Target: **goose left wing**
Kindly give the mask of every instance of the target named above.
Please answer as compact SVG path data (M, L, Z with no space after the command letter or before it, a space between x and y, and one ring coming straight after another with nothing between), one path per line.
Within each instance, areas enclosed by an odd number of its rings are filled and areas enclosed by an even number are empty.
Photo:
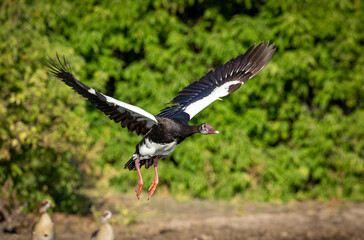
M100 230L97 230L93 232L91 236L91 240L95 240L97 235L99 231Z
M255 44L248 49L245 54L241 55L234 59L232 59L225 64L218 67L215 71L211 71L199 80L194 82L178 93L178 96L173 99L169 104L175 104L164 109L156 116L160 117L181 119L188 122L191 119L198 113L210 104L215 101L230 94L240 88L240 86L260 72L270 60L275 52L274 44L269 45L269 42L265 43L263 42L256 46Z
M110 117L109 118L117 123L120 122L123 128L127 127L129 131L134 132L139 135L145 135L153 125L158 123L157 119L153 115L138 107L115 99L93 89L84 84L75 78L71 71L70 62L67 63L65 57L61 60L57 54L58 63L49 57L48 62L49 72L56 77L72 88L81 95L86 98L100 110Z

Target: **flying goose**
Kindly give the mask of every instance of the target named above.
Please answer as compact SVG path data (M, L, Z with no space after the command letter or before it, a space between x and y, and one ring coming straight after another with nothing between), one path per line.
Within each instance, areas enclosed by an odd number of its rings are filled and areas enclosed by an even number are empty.
M121 126L138 135L144 135L144 138L137 144L135 152L131 158L125 165L125 169L136 170L138 175L138 183L135 191L138 200L142 189L143 181L140 169L144 164L146 169L153 164L154 165L155 177L148 191L148 201L154 193L159 182L157 167L159 160L164 158L173 152L177 145L181 143L184 139L196 133L207 134L213 134L220 133L207 123L203 123L199 125L189 125L188 122L198 113L213 102L232 93L242 86L247 81L259 73L271 59L276 50L272 44L262 42L257 47L254 43L244 54L237 57L220 66L213 71L209 72L199 80L194 82L180 91L174 99L168 104L172 104L164 109L156 116L136 106L115 99L87 86L75 78L71 71L70 62L67 63L65 57L61 58L57 55L57 60L48 59L48 65L50 73L61 80L81 95L86 98L100 110L117 123L121 121Z

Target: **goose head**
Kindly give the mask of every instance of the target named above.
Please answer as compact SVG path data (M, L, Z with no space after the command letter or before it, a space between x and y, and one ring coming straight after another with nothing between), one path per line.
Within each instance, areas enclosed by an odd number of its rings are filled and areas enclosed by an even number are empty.
M219 132L212 127L209 123L204 123L200 125L199 128L199 133L204 134L218 134Z
M54 208L55 206L50 200L46 199L42 201L41 201L38 206L38 210L39 214L42 214L46 212L48 208Z
M101 217L101 221L102 223L106 223L108 219L109 219L113 216L112 215L111 211L107 210L104 210L102 213Z

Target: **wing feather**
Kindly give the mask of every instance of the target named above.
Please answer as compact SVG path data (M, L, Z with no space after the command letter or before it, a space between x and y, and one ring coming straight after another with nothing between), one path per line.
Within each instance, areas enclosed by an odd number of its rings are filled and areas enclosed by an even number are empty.
M251 78L258 74L270 60L275 52L274 44L271 44L262 42L257 46L254 44L247 50L245 54L241 55L234 59L232 59L225 64L220 66L213 71L210 71L199 80L194 82L182 90L178 94L169 104L174 104L165 108L157 115L158 117L175 118L179 118L188 121L192 118L199 112L216 100L228 95L240 88L241 85Z
M67 63L64 55L62 60L57 53L56 55L58 62L54 61L52 58L47 59L47 65L49 68L49 72L56 77L72 88L81 95L86 98L100 110L110 117L108 118L117 122L115 123L121 122L121 126L132 132L135 131L138 135L147 133L152 126L158 123L157 119L153 115L142 109L133 105L117 100L91 88L75 78L71 70L70 62Z

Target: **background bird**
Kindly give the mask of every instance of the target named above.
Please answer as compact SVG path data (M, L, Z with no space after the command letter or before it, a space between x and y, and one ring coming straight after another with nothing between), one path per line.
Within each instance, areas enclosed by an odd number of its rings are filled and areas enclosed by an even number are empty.
M248 49L245 54L239 56L231 60L208 73L199 80L194 82L179 92L177 96L170 102L171 106L165 108L159 114L155 116L140 108L105 95L87 86L75 78L71 71L70 62L67 63L65 57L61 60L57 54L57 62L50 58L48 61L51 74L58 78L87 99L117 123L120 122L122 127L135 132L139 135L145 135L143 139L136 145L136 150L131 159L125 164L125 168L132 170L136 170L138 175L138 183L135 191L138 198L138 200L142 189L143 181L140 169L144 164L146 169L153 164L155 172L155 177L151 185L148 190L148 200L153 195L159 182L157 167L159 160L166 157L186 138L196 133L207 134L213 134L220 133L209 124L205 123L198 125L189 125L188 122L198 113L213 102L232 93L242 86L247 81L259 73L266 65L270 60L275 52L274 44L261 42L257 47L255 44Z
M46 199L46 200L41 201L38 207L38 212L40 216L40 217L39 221L35 223L32 229L32 240L54 240L55 238L55 229L54 224L51 219L47 211L48 208L52 208L56 207L51 203L51 201Z
M104 210L101 216L101 224L99 229L92 233L91 240L114 240L114 234L112 226L106 221L112 217L112 213L108 210Z

